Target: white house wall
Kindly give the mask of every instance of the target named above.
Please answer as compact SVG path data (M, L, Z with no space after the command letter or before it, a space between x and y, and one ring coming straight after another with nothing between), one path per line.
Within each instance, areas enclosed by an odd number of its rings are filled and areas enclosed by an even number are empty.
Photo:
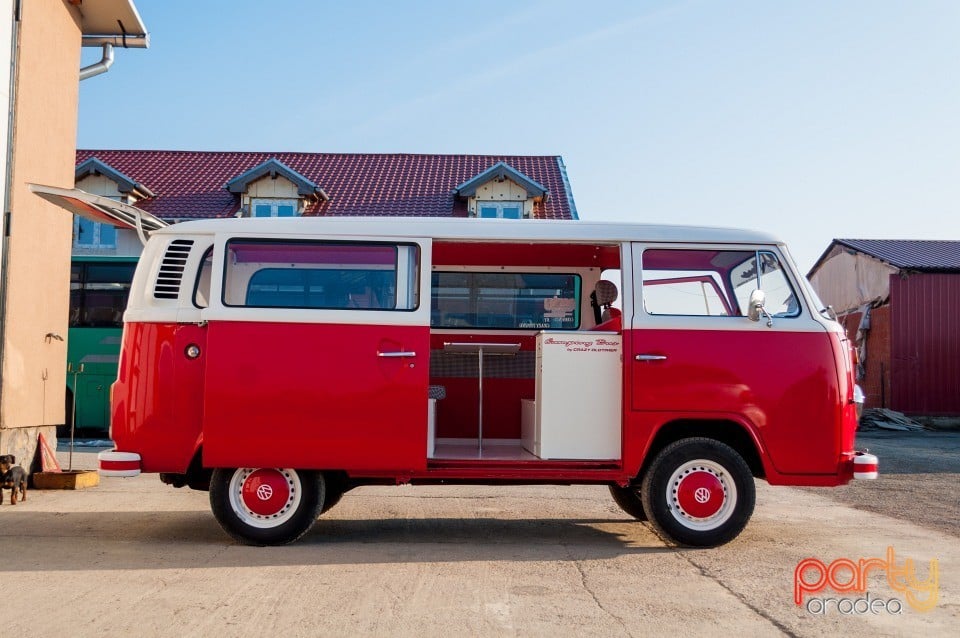
M301 197L298 193L296 185L287 179L281 176L274 178L267 176L249 184L247 192L243 194L241 204L244 210L250 211L250 200L254 198L267 198L288 199L299 200L298 212L302 213L304 206Z
M107 177L100 175L89 175L76 182L75 187L86 192L91 194L109 197L120 197L124 203L129 203L128 199L124 194L119 191L117 183Z
M836 245L810 278L811 283L823 302L833 307L838 314L844 314L857 309L868 303L883 301L889 298L889 276L898 272L897 268L876 259L841 246Z

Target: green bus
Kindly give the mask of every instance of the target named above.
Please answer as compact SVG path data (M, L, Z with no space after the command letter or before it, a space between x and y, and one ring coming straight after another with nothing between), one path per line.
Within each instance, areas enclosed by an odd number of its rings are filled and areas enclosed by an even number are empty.
M64 429L67 434L74 415L76 429L87 434L105 433L109 428L110 418L109 394L110 386L116 379L122 329L122 316L127 304L131 282L138 257L74 256L72 260L70 288L70 305L67 358L66 419Z

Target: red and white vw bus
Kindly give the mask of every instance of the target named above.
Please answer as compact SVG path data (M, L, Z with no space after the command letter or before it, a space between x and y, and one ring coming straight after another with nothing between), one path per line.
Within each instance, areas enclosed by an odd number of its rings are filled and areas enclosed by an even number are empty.
M856 410L850 350L842 328L828 317L781 242L767 234L738 230L606 223L407 218L230 219L188 222L169 227L136 216L131 224L151 233L137 269L126 311L118 378L112 389L112 436L117 448L100 454L101 473L109 477L156 473L168 484L209 490L212 511L227 533L246 544L280 544L296 540L350 489L369 484L605 484L620 507L679 545L712 546L730 541L744 528L755 506L755 477L774 485L833 486L876 475L877 457L855 451ZM134 210L109 200L47 189L44 195L98 220Z

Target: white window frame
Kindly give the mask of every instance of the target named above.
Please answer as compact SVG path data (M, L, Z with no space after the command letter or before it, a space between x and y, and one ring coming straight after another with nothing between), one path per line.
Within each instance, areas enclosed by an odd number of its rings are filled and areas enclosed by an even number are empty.
M265 198L259 197L250 199L249 210L249 216L253 218L257 217L256 210L258 206L269 205L271 209L270 217L278 217L278 210L279 206L289 205L293 207L295 217L300 215L299 199L295 199Z
M94 222L91 220L86 220L93 224L93 241L90 243L80 243L80 228L81 218L75 215L73 222L73 240L72 244L74 249L83 250L110 249L117 249L117 235L120 229L115 226L114 241L112 244L106 244L101 241L101 229L106 224L99 222ZM104 196L109 199L120 202L122 202L121 197L115 196Z
M496 208L497 212L496 219L504 219L503 212L503 208L519 208L519 217L516 219L523 219L525 216L524 206L525 202L519 200L497 201L492 201L486 200L482 201L478 200L476 203L476 218L482 218L481 211L482 208Z

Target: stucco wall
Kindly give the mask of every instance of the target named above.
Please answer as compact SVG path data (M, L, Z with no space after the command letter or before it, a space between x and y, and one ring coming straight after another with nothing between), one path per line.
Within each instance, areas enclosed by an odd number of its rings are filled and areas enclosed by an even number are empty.
M11 190L11 218L5 293L6 311L3 328L3 356L0 383L0 428L22 428L63 423L64 415L66 341L44 338L49 333L67 336L69 264L72 224L71 215L28 192L27 183L36 182L69 188L73 186L80 61L80 31L76 10L64 1L23 2L16 96L14 156Z
M13 0L0 0L0 103L10 106L10 96L11 47L13 32ZM0 118L0 202L5 202L8 146L8 118ZM3 245L0 241L0 258L2 258Z

